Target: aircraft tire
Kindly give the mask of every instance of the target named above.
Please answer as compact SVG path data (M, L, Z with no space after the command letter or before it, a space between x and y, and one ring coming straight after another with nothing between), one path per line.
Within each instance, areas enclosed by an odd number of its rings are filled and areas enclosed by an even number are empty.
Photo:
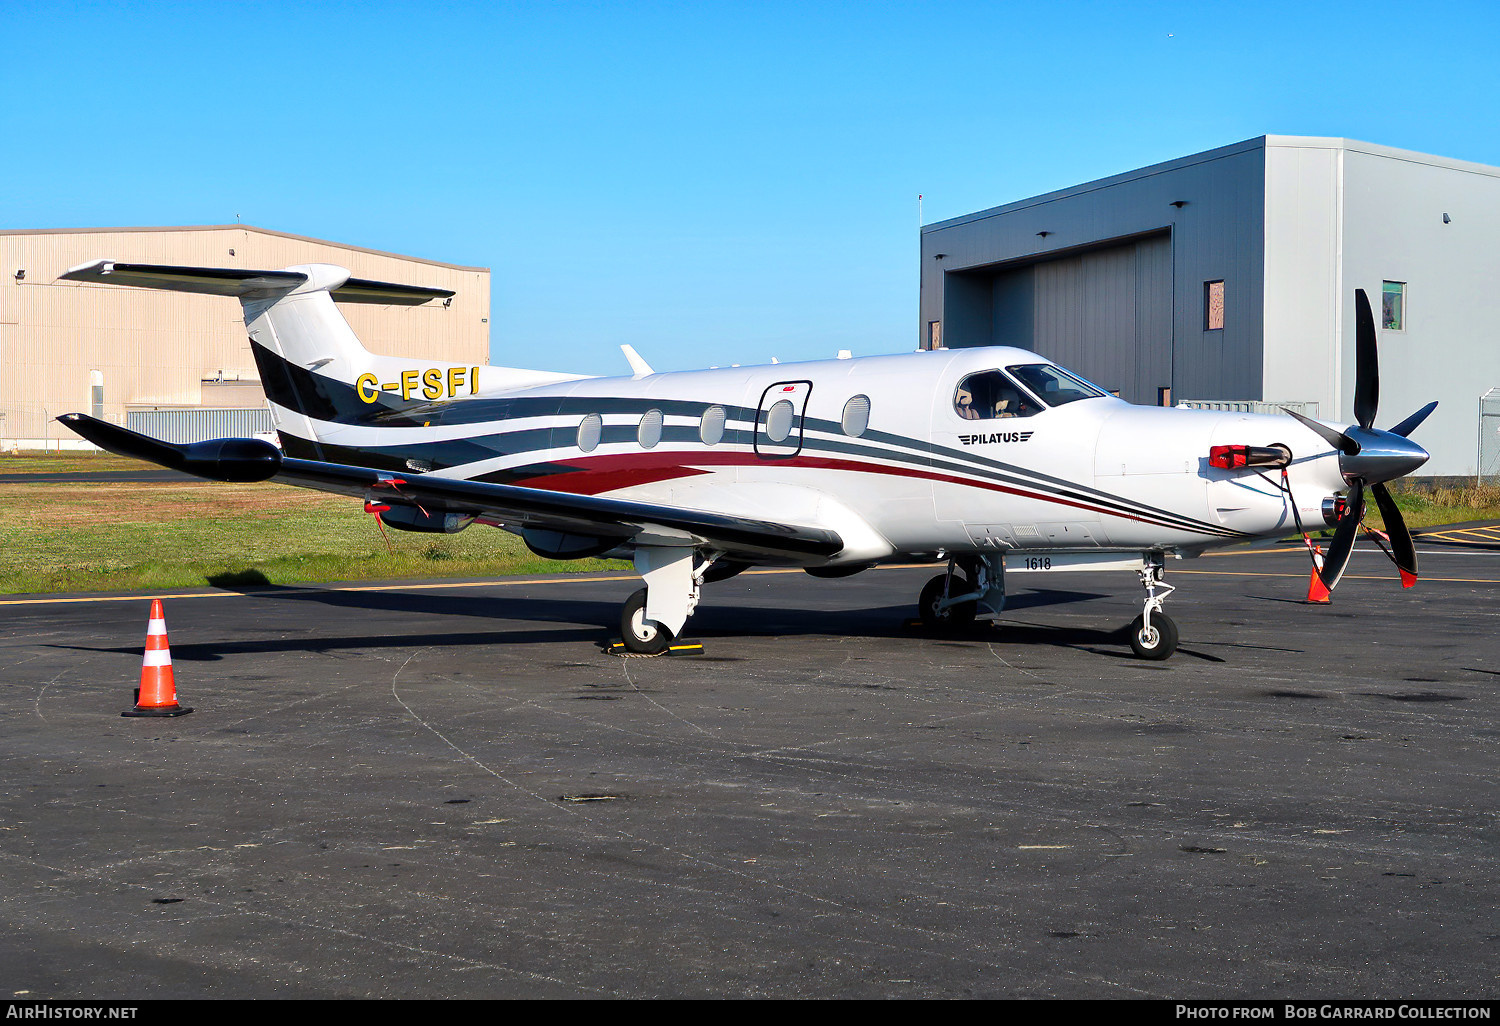
M1162 612L1152 614L1149 636L1145 628L1144 614L1136 616L1129 628L1129 640L1134 653L1140 658L1158 661L1167 659L1177 650L1179 638L1178 627L1172 619Z
M646 620L644 613L647 597L647 590L643 588L631 595L622 608L620 630L622 642L628 651L643 655L657 655L666 651L673 639L671 632L652 621Z
M927 627L938 629L958 629L971 625L977 614L977 602L966 602L940 611L937 606L943 595L946 576L940 574L930 580L921 591L918 605L920 618Z

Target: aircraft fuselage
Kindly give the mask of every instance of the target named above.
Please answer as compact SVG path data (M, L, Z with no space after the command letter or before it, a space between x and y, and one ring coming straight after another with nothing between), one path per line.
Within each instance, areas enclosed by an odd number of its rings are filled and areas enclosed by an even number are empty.
M829 563L856 563L935 553L1078 549L1179 550L1191 555L1206 548L1284 534L1296 525L1278 470L1220 469L1208 464L1215 445L1285 446L1294 456L1287 475L1302 523L1321 530L1323 501L1343 487L1336 454L1291 417L1139 407L1106 395L1053 405L1030 393L1022 416L964 416L955 402L961 383L977 374L1042 363L1034 352L996 347L805 363L582 379L427 405L400 402L394 395L369 417L324 431L322 457L392 469L428 469L437 475L623 498L832 528L847 544Z

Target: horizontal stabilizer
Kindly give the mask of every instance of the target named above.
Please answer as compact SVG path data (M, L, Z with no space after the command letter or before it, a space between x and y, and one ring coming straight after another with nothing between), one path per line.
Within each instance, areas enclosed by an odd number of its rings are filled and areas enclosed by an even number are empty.
M236 297L264 296L296 289L309 281L309 274L296 270L259 270L120 263L108 260L100 260L72 268L58 277L64 280ZM329 291L335 301L387 305L419 305L434 299L445 299L456 295L450 290L350 278Z
M119 263L106 259L72 268L58 277L67 280L226 296L242 296L258 293L291 290L309 279L305 273L290 271L272 271Z
M398 284L351 278L330 293L337 302L394 305L419 305L434 299L448 299L456 294L450 290Z

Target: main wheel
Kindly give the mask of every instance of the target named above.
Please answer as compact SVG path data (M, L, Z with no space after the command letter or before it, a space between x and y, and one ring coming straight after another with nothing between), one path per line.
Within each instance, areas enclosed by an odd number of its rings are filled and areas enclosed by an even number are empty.
M627 650L638 654L655 655L666 651L672 640L672 634L668 629L645 617L647 589L639 589L627 600L622 609L620 627L622 641Z
M1179 638L1178 628L1174 621L1163 612L1158 611L1152 614L1150 629L1146 628L1144 614L1136 616L1129 627L1129 639L1132 649L1138 657L1151 660L1165 660L1177 650Z
M944 595L946 576L940 574L929 581L922 590L919 599L919 614L922 621L927 627L948 629L961 628L973 623L977 614L977 602L966 602L943 609L937 608ZM955 578L954 587L967 588L966 584Z

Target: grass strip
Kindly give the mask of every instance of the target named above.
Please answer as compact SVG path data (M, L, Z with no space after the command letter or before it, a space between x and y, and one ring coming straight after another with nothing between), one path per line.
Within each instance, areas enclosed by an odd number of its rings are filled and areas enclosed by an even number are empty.
M478 525L453 536L386 531L390 544L357 500L279 485L184 481L154 483L74 483L0 484L0 593L229 587L348 580L499 576L621 569L629 564L602 560L555 561L535 557L514 534Z

